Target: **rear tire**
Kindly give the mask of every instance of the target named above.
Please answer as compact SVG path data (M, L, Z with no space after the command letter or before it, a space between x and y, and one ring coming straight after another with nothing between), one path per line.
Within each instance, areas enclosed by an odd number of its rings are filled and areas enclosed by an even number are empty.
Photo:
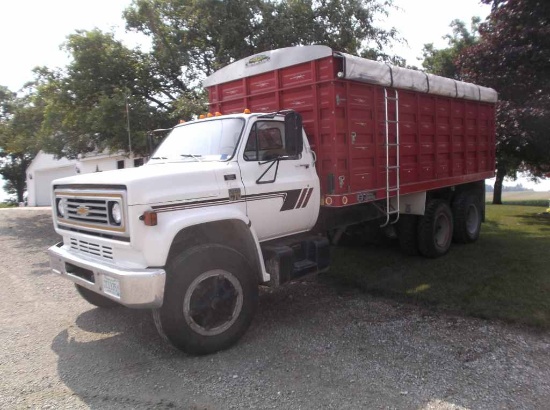
M246 332L253 318L257 307L258 295L258 279L244 257L233 249L220 245L209 244L195 247L183 252L170 261L167 267L167 278L163 306L153 311L154 320L160 335L177 348L187 353L199 355L212 353L230 347Z
M89 303L97 307L104 308L109 308L120 307L120 304L106 297L96 293L92 291L77 284L75 284L76 289L82 298L86 300Z
M453 211L454 227L453 240L457 243L461 243L463 244L476 242L479 237L481 228L482 216L482 210L474 194L467 192L463 192L458 194L453 203Z
M449 250L452 241L453 233L453 216L449 206L444 200L431 200L426 204L425 214L420 219L418 225L418 244L420 253L424 256L430 258L436 258L446 254Z
M419 252L418 247L418 237L417 230L419 217L415 215L405 214L401 214L399 220L397 224L397 234L400 246L402 252L407 255L412 256L418 255Z

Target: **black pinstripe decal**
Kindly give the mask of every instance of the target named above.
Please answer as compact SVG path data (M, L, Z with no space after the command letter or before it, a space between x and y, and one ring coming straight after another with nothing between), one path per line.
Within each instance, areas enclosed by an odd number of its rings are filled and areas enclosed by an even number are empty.
M313 188L309 188L309 189L306 196L304 203L302 206L302 208L304 208L306 207L308 203L310 198L313 191Z
M306 189L302 189L298 201L296 208L296 209L301 208L301 206L305 198L305 195L307 191L307 187Z
M191 202L169 204L153 206L152 209L158 213L170 212L175 211L200 208L204 207L219 206L244 202L255 201L277 198L281 198L283 201L280 212L296 209L304 208L307 204L314 188L305 188L286 191L282 191L242 196L240 200L232 201L228 198L220 198L208 200L195 201Z

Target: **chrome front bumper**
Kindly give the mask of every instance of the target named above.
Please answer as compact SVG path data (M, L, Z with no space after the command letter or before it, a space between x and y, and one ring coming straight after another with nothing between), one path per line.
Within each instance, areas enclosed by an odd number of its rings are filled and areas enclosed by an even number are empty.
M50 265L53 272L101 295L128 307L135 308L158 308L162 306L166 274L164 270L159 268L145 269L127 269L102 261L98 262L95 258L79 255L62 248L63 243L59 243L49 248Z

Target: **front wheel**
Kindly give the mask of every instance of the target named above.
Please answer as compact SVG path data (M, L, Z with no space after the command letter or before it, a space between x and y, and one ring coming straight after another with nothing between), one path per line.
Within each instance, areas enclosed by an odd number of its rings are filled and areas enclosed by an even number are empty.
M153 312L155 323L160 334L178 349L191 354L207 354L228 348L238 340L248 328L255 314L258 298L258 286L256 277L243 256L233 249L219 245L203 245L185 251L173 259L167 266L168 273L163 306Z
M420 219L418 223L418 244L420 253L425 257L436 258L447 253L451 245L453 234L453 217L449 205L444 200L430 200L426 206L425 213Z

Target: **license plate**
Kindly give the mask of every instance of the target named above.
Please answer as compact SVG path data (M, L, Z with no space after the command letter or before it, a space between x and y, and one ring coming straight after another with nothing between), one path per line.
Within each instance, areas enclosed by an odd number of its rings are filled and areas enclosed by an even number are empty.
M120 298L120 285L119 280L106 275L104 275L103 278L103 291L108 294L116 297Z

